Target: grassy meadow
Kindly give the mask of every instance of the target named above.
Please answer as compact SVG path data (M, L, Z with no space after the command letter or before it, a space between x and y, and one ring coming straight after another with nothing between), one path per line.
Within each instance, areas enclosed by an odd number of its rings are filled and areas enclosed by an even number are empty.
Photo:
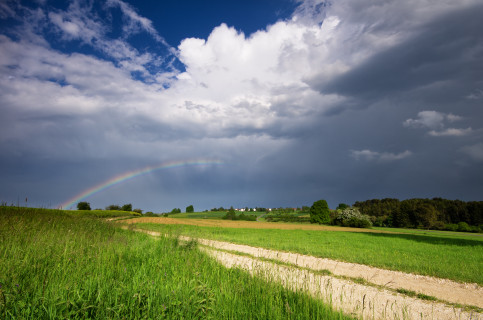
M292 292L275 283L268 283L237 269L227 269L199 250L194 242L181 243L175 238L156 239L141 233L121 229L114 223L106 222L105 216L116 216L113 212L94 213L25 208L0 207L0 318L5 319L222 319L350 319L321 302L302 292Z
M343 261L363 264L393 270L450 279L461 282L467 282L483 284L483 236L468 234L421 232L407 233L357 232L362 230L354 228L354 232L319 230L292 230L237 228L227 228L185 225L171 225L148 223L139 223L137 227L160 232L187 235L195 237L220 240L266 248L294 252ZM274 227L279 224L273 223Z

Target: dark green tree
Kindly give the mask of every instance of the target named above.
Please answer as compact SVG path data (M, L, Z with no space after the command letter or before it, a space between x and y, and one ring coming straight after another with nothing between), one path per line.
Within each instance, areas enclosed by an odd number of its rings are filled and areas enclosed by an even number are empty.
M437 220L437 212L433 205L432 205L428 203L421 203L415 208L414 212L417 223L418 221L418 226L421 226L427 229L432 228L436 222Z
M194 212L194 208L193 205L190 205L186 207L186 213L190 213Z
M404 228L413 227L413 219L412 218L414 210L414 207L411 200L405 200L401 202L400 207L399 209L393 212L392 217L392 223L394 227L399 227Z
M107 210L120 211L121 209L122 208L118 205L110 205L105 208Z
M326 200L319 200L315 202L314 202L310 209L310 222L313 223L326 224L330 223L330 211L327 203Z
M231 206L227 213L222 218L222 219L229 220L237 220L236 212L235 211L233 207L234 206Z
M343 210L349 208L350 206L344 203L340 203L336 209L339 210Z
M77 209L80 210L91 210L90 203L86 202L79 202L77 205Z
M132 204L128 203L130 204L124 204L121 209L121 211L132 211Z

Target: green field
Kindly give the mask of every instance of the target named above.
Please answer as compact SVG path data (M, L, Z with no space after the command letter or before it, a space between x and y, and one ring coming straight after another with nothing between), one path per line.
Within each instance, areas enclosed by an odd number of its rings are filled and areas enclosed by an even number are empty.
M411 233L370 233L352 232L300 230L258 229L247 229L191 226L187 225L172 225L150 224L136 224L141 228L167 233L172 233L219 240L272 249L288 251L378 267L393 270L450 279L461 282L473 282L483 286L483 236L469 234L421 232L417 230Z
M38 209L0 207L0 318L5 319L218 319L349 319L328 306L302 292L293 292L273 283L268 283L237 269L226 269L198 249L194 243L183 244L172 238L156 239L141 233L120 229L117 225L98 218L93 213Z
M466 239L479 241L483 241L483 234L479 233L474 233L454 231L429 230L423 229L414 229L400 228L378 227L372 227L373 230L377 230L395 233L400 233L416 235L422 235L442 237L448 238L461 239Z
M208 212L201 212L185 213L171 214L167 215L171 218L200 219L222 219L222 217L226 215L227 211L210 211ZM264 212L241 212L247 215L253 215L260 216L266 213ZM237 215L241 214L237 211Z

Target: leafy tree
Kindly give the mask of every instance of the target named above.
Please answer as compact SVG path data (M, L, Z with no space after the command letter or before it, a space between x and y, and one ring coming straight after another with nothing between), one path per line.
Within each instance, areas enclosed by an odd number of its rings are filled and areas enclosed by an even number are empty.
M79 202L77 205L77 209L80 210L91 210L90 203L86 202Z
M334 224L348 227L365 228L370 228L372 225L368 215L362 215L357 207L349 207L342 210L337 210L337 213L333 221Z
M106 207L106 210L119 211L121 211L121 207L118 205L110 205Z
M412 220L413 222L412 216L414 211L414 207L411 201L407 200L405 200L401 202L400 207L397 211L393 212L392 218L393 220L393 226L398 227L406 228L408 227L412 227L413 225Z
M132 204L124 204L121 209L121 211L130 211L128 212L132 211Z
M418 224L427 229L433 227L437 220L437 212L433 205L432 205L428 203L421 203L415 208L414 212L416 220Z
M190 213L194 212L194 208L193 205L190 205L186 207L186 213Z
M319 200L315 202L314 202L310 209L310 222L313 223L326 224L330 222L330 211L327 203L326 200Z
M222 218L222 219L229 220L238 220L236 214L235 210L234 210L233 206L231 206L227 213Z
M181 209L179 208L175 208L169 213L174 214L181 213Z
M340 203L336 209L339 210L343 210L350 207L350 206L344 203Z
M135 209L131 211L142 214L142 211L144 210L140 209Z

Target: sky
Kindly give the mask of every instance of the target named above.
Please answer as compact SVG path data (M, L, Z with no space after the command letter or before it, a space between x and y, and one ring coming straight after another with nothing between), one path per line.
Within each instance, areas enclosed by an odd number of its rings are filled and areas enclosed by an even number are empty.
M88 201L93 209L129 203L145 211L161 212L193 205L196 211L219 207L300 207L325 198L331 207L377 198L442 198L483 201L483 3L479 0L245 0L221 1L174 0L158 1L109 0L33 1L2 0L0 6L0 199L2 203L51 208L75 209L76 201Z

